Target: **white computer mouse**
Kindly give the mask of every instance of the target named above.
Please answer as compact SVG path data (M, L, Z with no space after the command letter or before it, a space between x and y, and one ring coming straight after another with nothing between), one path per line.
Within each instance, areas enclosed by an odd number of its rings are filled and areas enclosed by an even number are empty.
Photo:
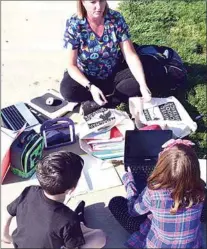
M49 97L47 98L45 103L47 103L45 104L50 106L53 105L54 101L54 98L53 97Z

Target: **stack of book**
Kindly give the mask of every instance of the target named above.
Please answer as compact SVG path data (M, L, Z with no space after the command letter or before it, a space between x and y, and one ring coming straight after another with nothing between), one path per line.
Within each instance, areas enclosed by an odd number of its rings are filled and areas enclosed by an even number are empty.
M110 159L124 156L124 137L116 126L111 129L109 130L103 130L99 132L93 133L84 138L90 146L92 150L92 155L100 159Z

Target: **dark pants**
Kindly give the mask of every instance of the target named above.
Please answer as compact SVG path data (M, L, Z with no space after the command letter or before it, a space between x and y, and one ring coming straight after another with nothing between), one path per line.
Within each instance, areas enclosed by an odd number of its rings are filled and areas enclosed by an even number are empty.
M115 70L117 71L111 76L108 79L104 80L97 79L94 77L87 77L89 81L101 89L105 96L114 93L113 96L117 97L120 101L127 102L129 97L137 96L141 96L138 83L137 82L133 76L128 68L124 68L124 66L121 67L119 71ZM66 100L72 102L79 102L79 103L83 101L92 100L92 97L90 92L84 87L73 79L72 79L68 73L69 72L65 72L60 87L60 92L64 98Z
M124 228L130 233L132 233L138 231L140 226L145 220L147 218L147 214L134 217L130 216L128 212L127 199L123 197L118 196L111 199L109 203L109 209L113 215L116 219L121 225ZM135 181L140 183L140 186L136 186L139 188L138 191L140 194L147 185L147 179L151 173L154 167L151 168L144 166L140 168L134 167L130 167L130 168L133 173L134 178L138 178ZM206 197L204 202L203 209L201 215L201 222L207 222L207 189L205 192Z
M128 212L127 201L128 200L123 197L119 196L111 199L111 200L108 207L111 212L116 219L125 230L126 230L131 234L138 231L141 224L147 219L147 214L134 217L130 216L130 215Z
M139 231L140 225L146 220L147 216L147 214L134 217L130 216L129 212L128 214L127 200L126 198L119 196L118 196L111 199L108 206L109 209L113 215L123 228L131 234L135 232ZM201 216L201 222L207 223L206 217L207 209L207 202L205 199L204 205Z
M114 93L113 96L123 102L127 103L129 98L130 97L141 96L139 85L138 83L132 74L126 63L119 64L119 70L115 70L114 74L105 80L99 80L94 77L90 77L86 76L89 81L101 89L105 95ZM70 77L71 76L66 71L60 85L60 92L65 100L72 102L79 102L79 103L83 101L92 100L92 97L90 92L86 90L83 86ZM147 85L151 92L153 97L165 97L170 95L165 93L166 91L167 82L163 81L158 81L150 80L146 78Z

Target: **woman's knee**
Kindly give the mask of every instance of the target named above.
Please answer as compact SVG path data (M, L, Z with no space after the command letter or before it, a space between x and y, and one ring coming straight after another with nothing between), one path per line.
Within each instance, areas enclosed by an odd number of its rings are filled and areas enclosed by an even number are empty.
M116 87L117 92L119 92L119 93L124 95L128 97L141 96L141 94L138 82L133 78L127 78L129 79L124 79L117 84Z
M91 95L84 87L74 80L69 76L68 72L66 72L65 71L64 76L60 84L60 92L64 99L70 102L79 102L85 101L90 99Z
M73 88L71 82L72 79L70 77L67 72L64 72L64 75L62 80L60 84L60 92L64 99L68 101L71 101L73 94Z

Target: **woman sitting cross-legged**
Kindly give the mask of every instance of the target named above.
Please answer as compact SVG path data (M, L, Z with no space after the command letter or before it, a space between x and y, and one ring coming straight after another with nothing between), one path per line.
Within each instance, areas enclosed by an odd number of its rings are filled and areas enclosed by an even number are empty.
M109 8L106 0L96 0L92 1L84 0L78 0L78 13L67 20L64 36L64 47L67 48L67 69L64 74L60 87L60 91L62 95L67 101L80 103L88 100L92 100L100 106L106 105L110 100L106 97L110 95L123 102L127 102L129 97L136 96L142 96L146 102L151 99L151 92L150 90L153 86L148 87L146 83L142 65L130 39L129 29L123 17L120 13ZM122 62L124 57L128 64Z

